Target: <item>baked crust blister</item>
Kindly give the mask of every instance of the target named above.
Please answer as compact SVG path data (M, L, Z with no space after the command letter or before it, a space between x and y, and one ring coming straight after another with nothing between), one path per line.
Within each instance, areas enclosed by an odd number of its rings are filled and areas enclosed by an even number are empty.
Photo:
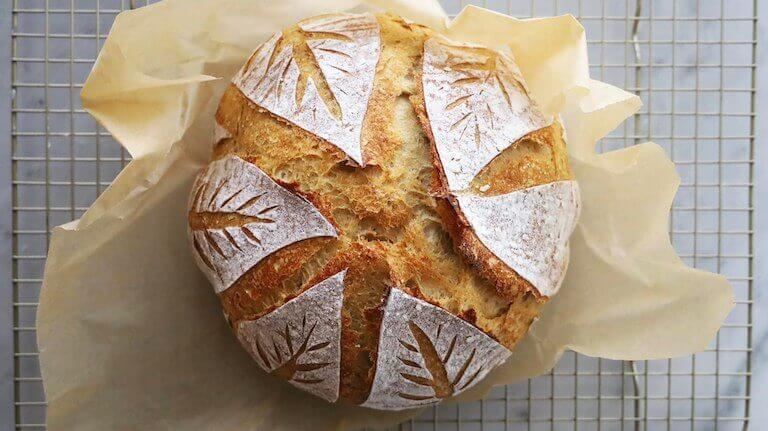
M578 189L570 173L558 123L544 117L530 98L512 57L483 47L452 42L426 28L390 15L331 14L305 20L270 38L252 54L223 97L217 115L214 161L199 177L192 192L189 217L192 247L199 266L211 279L233 328L261 367L326 400L353 403L379 409L405 409L435 403L471 387L504 360L535 318L542 303L559 288L567 262L567 241L578 215Z

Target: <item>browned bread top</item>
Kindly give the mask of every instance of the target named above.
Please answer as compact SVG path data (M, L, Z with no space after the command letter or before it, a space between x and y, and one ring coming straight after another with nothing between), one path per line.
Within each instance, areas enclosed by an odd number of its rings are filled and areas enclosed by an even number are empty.
M511 57L487 49L450 42L427 28L391 15L330 15L302 21L260 46L223 96L216 117L220 133L211 167L200 175L192 194L189 222L196 259L218 290L226 316L236 332L243 324L278 314L287 302L304 314L275 329L278 341L267 334L240 336L259 364L301 387L329 385L301 375L301 355L317 355L338 337L338 368L319 360L304 372L338 374L338 400L382 408L403 408L438 401L482 378L475 350L500 360L522 337L561 278L567 259L553 252L529 269L509 265L526 260L517 250L503 252L493 249L504 242L496 226L528 227L505 215L486 223L485 202L499 206L499 212L534 205L528 217L542 217L546 230L564 217L546 213L552 194L541 185L573 183L560 126L544 119L529 98ZM398 297L400 310L419 309L440 323L431 334L416 316L404 327L401 341L417 351L421 360L398 359L421 371L403 380L427 392L400 391L397 403L376 393L378 347L386 344L385 311ZM338 302L339 334L312 324L312 298L306 293L342 273ZM564 243L571 231L561 227L565 237L546 234L547 241L532 241L531 249L546 248L551 241ZM460 355L455 345L460 337L470 343ZM467 172L452 168L469 159ZM332 341L312 343L318 333ZM334 395L318 390L317 394L334 401ZM467 97L452 94L469 89ZM499 148L487 151L488 141ZM334 303L326 292L323 301Z

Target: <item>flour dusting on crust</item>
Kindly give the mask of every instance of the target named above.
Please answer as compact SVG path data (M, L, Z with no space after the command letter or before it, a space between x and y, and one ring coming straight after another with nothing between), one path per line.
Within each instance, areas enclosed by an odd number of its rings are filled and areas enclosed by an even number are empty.
M230 132L217 121L214 121L214 137L213 141L214 145L218 144L222 140L231 138L234 136Z
M467 189L474 177L498 154L524 136L549 124L528 95L517 67L508 55L480 46L453 42L443 38L431 38L425 42L423 62L423 89L426 108L436 148L450 191L455 192Z
M239 323L237 330L238 339L259 365L266 371L284 379L294 386L331 402L335 402L338 398L340 381L340 356L341 312L345 274L346 270L324 280L268 314L255 320L243 321Z
M326 140L340 149L352 160L359 165L364 165L361 143L362 125L373 86L375 72L381 48L378 22L372 14L330 14L309 19L300 23L295 35L276 34L257 49L251 58L233 79L233 83L254 103L280 117ZM294 52L308 47L311 52L312 61L302 67L303 56L294 56ZM318 82L305 75L307 68L317 68L321 77ZM326 87L332 97L323 98L317 86Z
M458 394L480 381L492 369L502 363L511 355L510 351L469 323L438 307L393 288L390 293L382 322L375 376L370 395L362 406L385 410L404 410L437 403L448 397Z
M211 163L198 177L193 187L190 206L192 212L209 217L206 226L190 225L190 238L198 265L207 276L217 293L223 292L247 271L273 252L298 241L316 237L337 237L336 230L311 202L276 183L258 167L236 156L231 156Z
M557 292L563 280L568 262L568 240L575 227L580 209L579 189L576 181L559 181L495 196L459 195L455 196L460 211L479 239L490 251L529 282L544 296L551 296Z

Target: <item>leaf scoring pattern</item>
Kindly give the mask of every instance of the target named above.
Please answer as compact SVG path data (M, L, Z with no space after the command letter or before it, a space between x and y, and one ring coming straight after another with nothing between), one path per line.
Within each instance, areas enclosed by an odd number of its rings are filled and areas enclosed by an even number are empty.
M477 174L496 156L526 134L547 126L548 122L528 96L518 69L512 60L506 55L481 46L456 43L443 38L431 38L425 42L423 62L423 86L425 103L437 151L450 191L460 191L466 189Z
M279 185L256 166L236 156L232 156L212 162L198 177L193 188L190 208L199 218L204 217L205 223L190 221L190 237L198 264L209 279L217 293L223 292L247 271L270 254L288 245L308 238L337 236L336 230L311 202Z
M495 255L533 285L541 295L550 296L556 293L562 283L568 263L568 240L575 227L580 209L579 189L576 181L559 181L495 196L459 195L455 196L462 214L483 244Z
M409 295L394 287L390 293L382 322L375 376L370 396L362 406L387 410L397 410L408 409L439 402L444 399L457 394L477 383L493 368L505 361L511 355L510 351L467 322L440 308Z
M293 385L331 402L337 401L339 390L341 317L345 270L317 284L275 310L255 320L244 321L239 324L237 332L240 342L264 370L286 380Z
M280 117L326 140L340 149L358 165L364 165L361 143L361 134L364 117L373 86L374 75L380 52L380 40L378 23L372 14L331 14L305 20L296 27L276 34L257 49L247 63L233 79L233 83L254 103Z

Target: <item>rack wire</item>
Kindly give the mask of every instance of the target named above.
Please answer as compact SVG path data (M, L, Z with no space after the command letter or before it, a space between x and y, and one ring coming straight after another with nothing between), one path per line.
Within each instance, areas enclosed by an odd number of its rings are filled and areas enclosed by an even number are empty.
M618 149L651 139L663 147L676 164L683 180L671 214L670 231L674 245L686 264L727 275L735 290L737 306L707 351L689 357L667 360L627 362L591 358L568 352L550 374L494 390L484 401L436 407L398 428L402 430L745 430L750 420L750 385L753 345L753 292L756 53L758 37L757 0L487 0L472 3L520 17L573 13L587 29L592 76L637 93L644 101L644 109L601 142L601 150ZM117 13L138 6L134 0L4 0L10 8L11 128L5 138L10 138L12 209L12 282L1 289L12 294L12 304L0 303L12 313L13 391L8 422L18 430L45 429L45 405L36 347L35 314L51 228L79 217L131 158L82 108L78 94ZM443 0L446 10L455 14L469 1Z

